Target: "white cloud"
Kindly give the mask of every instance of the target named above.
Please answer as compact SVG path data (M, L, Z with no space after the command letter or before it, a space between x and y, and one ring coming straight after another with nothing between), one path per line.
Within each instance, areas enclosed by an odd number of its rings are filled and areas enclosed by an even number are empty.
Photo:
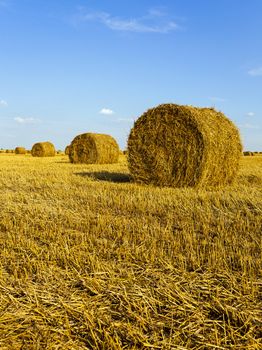
M38 122L41 120L34 118L32 118L28 117L30 118L15 117L14 119L17 123L22 124L33 124Z
M1 99L3 100L0 100L0 106L3 107L7 107L8 105L8 104L5 100Z
M135 119L129 118L118 118L117 121L120 122L134 122Z
M167 16L167 14L164 7L156 7L149 9L147 17L151 17L149 16L156 17L162 17Z
M214 97L209 97L209 101L210 100L214 102L225 102L226 100L226 99L219 97L218 97L212 96Z
M247 123L243 124L238 126L241 128L246 129L260 129L260 127L259 126Z
M168 15L161 11L156 9L151 9L146 15L141 17L135 18L123 18L112 16L111 14L104 12L83 12L78 18L79 20L84 21L96 21L102 24L112 30L117 31L127 32L148 33L168 33L178 29L178 25Z
M102 108L99 113L105 115L113 115L114 113L114 111L108 108Z
M246 115L249 117L252 117L256 114L253 112L248 112Z
M262 66L260 66L260 67L252 69L249 70L248 73L250 76L262 76Z

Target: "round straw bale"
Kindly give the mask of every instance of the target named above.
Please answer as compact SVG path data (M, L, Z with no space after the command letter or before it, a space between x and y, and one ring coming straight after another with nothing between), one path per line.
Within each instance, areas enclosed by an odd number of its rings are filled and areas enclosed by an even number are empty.
M16 147L15 150L15 154L26 154L26 149L23 147Z
M117 143L114 138L109 135L92 133L85 133L75 137L70 145L69 154L70 163L102 164L107 164L114 163L118 162L119 154L119 147Z
M31 151L32 156L37 157L48 157L55 156L56 153L54 145L50 142L40 142L34 144Z
M65 152L65 155L69 155L69 153L70 145L67 145L64 152Z
M232 182L237 172L242 152L242 146L238 130L231 121L221 113L212 108L200 108L189 106L182 106L174 104L162 104L145 112L134 124L128 139L128 158L129 168L134 181L140 183L151 184L159 186L184 187L212 187L225 185Z
M250 151L246 151L242 153L245 155L243 156L253 156L254 154L254 153Z

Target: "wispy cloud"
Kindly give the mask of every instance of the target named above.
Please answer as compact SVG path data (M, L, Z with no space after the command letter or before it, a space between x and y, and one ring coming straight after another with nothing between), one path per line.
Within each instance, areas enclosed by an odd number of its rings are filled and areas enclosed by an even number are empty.
M94 21L98 22L112 30L117 31L127 32L146 33L168 33L172 31L177 30L179 26L169 15L159 9L153 9L149 10L147 14L143 16L135 18L123 18L112 15L106 12L95 12L84 10L82 7L81 14L77 16L78 20L85 22L90 21Z
M208 98L210 99L208 100L215 102L224 102L227 100L224 98L213 96L212 96Z
M107 115L113 115L114 113L114 111L108 108L102 108L99 112L100 114Z
M8 104L5 100L1 99L0 102L0 106L3 107L7 107L8 105Z
M15 121L20 124L34 124L40 122L40 120L35 118L28 117L28 118L19 117L15 117L14 120Z
M253 112L249 112L245 114L247 115L245 116L251 117L255 116L255 113Z
M255 68L249 70L248 73L250 76L255 76L253 77L258 76L262 76L262 66Z
M115 121L120 122L126 122L131 123L129 122L134 122L135 119L131 118L119 118Z
M248 123L244 123L246 124L240 124L239 127L245 129L260 129L260 128L259 126Z

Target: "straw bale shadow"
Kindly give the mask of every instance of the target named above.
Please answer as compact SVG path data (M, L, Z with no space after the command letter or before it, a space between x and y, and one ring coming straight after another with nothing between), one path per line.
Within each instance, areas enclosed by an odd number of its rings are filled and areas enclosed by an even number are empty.
M80 176L84 177L88 177L101 181L105 181L117 183L127 183L131 181L131 177L129 174L121 173L114 173L106 171L102 171L100 172L84 172L76 173L74 174Z

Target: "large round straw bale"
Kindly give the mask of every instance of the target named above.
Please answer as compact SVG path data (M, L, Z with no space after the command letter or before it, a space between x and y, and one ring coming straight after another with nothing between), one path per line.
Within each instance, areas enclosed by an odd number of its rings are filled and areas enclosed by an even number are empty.
M69 151L69 156L70 162L75 163L98 164L107 164L114 163L118 162L119 154L119 147L117 143L113 137L109 135L92 133L85 133L75 137L71 143Z
M26 154L26 149L23 147L16 147L15 150L15 154Z
M37 157L48 157L55 156L56 153L54 145L50 142L40 142L34 144L31 151L32 156Z
M128 139L128 161L131 174L134 180L139 183L151 184L159 186L184 187L194 187L219 186L231 183L235 176L239 167L239 163L242 153L242 146L238 130L231 121L221 113L212 108L198 108L190 106L182 106L174 104L162 104L145 112L134 124Z

